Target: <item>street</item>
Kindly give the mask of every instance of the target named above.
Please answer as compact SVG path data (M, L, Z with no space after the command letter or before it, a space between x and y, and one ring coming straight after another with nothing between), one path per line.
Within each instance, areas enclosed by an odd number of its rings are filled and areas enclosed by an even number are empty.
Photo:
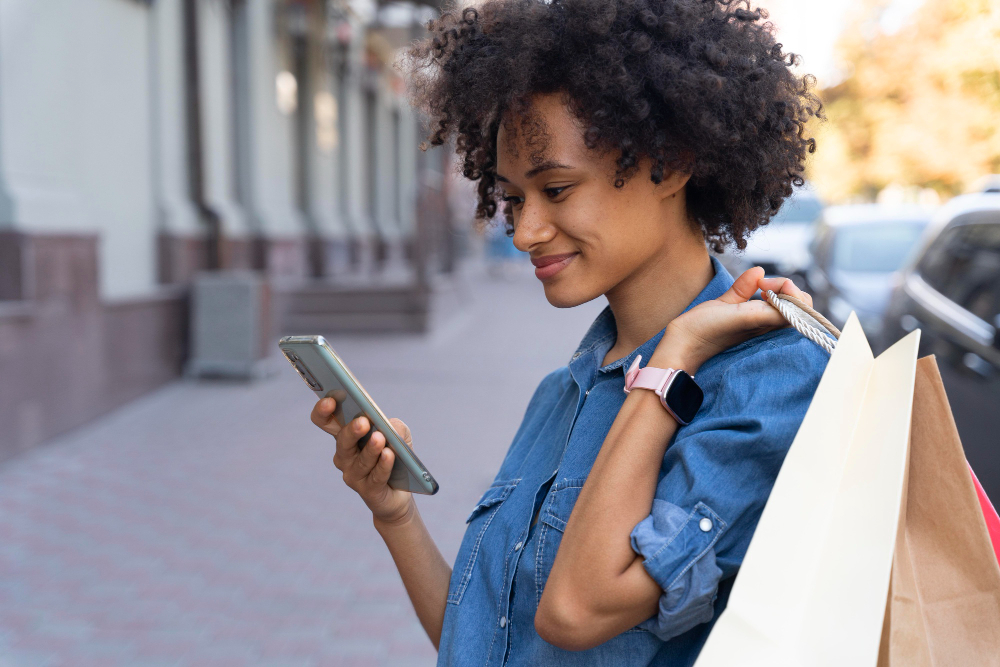
M307 419L315 397L283 360L275 359L275 375L253 384L180 381L0 466L0 666L72 665L431 665L436 654L416 619L394 567L361 500L343 484L331 461L335 443ZM387 414L403 419L413 430L416 450L442 486L437 496L419 498L420 511L449 563L455 557L468 512L492 480L535 386L547 372L566 363L604 299L567 311L550 307L528 265L505 281L491 280L478 264L438 288L429 335L332 337L331 343ZM60 395L54 393L50 410L59 410Z

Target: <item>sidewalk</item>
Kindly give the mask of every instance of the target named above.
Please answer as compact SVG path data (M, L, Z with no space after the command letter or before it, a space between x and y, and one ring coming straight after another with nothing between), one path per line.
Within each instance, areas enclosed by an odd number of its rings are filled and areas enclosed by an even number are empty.
M314 396L283 360L275 377L253 384L179 381L81 429L0 466L0 662L1 666L70 665L433 665L436 654L417 621L401 583L360 499L345 487L332 463L333 441L307 420ZM405 420L414 432L416 450L442 486L437 496L417 500L425 520L449 562L454 559L469 510L492 480L534 388L545 374L566 362L604 301L562 311L549 306L529 267L507 282L491 281L479 266L440 288L431 331L427 336L333 337L332 344L388 414Z

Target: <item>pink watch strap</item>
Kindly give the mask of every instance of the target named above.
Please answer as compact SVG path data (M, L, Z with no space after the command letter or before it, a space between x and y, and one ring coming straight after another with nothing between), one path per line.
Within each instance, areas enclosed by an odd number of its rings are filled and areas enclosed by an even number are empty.
M677 371L673 369L664 369L652 367L639 368L642 359L641 355L637 355L625 375L625 393L629 393L633 388L641 388L653 390L664 402L663 390L671 378Z

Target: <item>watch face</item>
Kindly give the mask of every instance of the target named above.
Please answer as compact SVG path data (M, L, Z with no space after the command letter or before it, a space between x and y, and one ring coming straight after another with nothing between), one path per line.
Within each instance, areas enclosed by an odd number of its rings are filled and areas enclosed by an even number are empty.
M703 392L691 376L682 371L677 373L670 385L665 397L665 401L678 419L686 424L692 421L700 408L703 401Z

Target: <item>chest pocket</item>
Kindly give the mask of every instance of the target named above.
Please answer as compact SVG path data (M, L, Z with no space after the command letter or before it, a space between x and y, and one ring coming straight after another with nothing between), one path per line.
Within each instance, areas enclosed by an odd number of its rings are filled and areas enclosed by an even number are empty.
M539 602L550 572L567 523L586 478L561 480L554 483L539 513L538 526L538 543L535 562L536 606Z
M449 604L459 605L472 576L485 534L497 513L516 486L520 479L494 482L479 500L467 519L467 529L455 563L449 594L447 600Z

